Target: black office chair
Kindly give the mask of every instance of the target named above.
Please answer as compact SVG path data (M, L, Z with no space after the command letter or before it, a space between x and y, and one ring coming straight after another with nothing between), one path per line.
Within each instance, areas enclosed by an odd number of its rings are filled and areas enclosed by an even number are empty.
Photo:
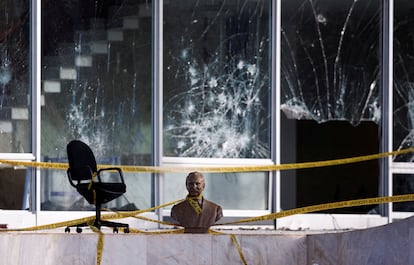
M127 224L101 220L101 214L102 204L112 201L126 192L126 187L121 168L116 167L104 168L97 171L97 165L94 154L88 145L81 141L77 140L72 140L67 146L67 153L69 165L67 172L70 184L91 204L94 204L96 209L96 216L93 225L94 226L99 229L103 226L113 228L114 233L118 233L118 228L122 227L125 233L129 233L129 225ZM104 171L110 171L117 174L110 174L115 175L119 178L119 182L104 182L101 173ZM80 227L89 225L85 223L77 225L76 231L81 234L82 230ZM70 232L70 228L66 227L65 232Z

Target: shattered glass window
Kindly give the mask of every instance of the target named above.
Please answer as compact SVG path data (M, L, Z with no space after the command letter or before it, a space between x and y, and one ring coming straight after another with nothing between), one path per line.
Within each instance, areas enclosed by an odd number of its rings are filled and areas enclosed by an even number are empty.
M42 95L44 99L41 111L41 153L43 161L58 162L66 162L66 146L72 139L78 139L89 145L94 153L99 164L126 165L151 165L152 130L151 115L151 100L152 2L147 0L71 0L42 1ZM92 207L70 186L65 171L51 170L43 170L42 175L42 210L88 210ZM148 208L151 204L151 178L149 173L124 173L127 186L127 193L107 206L108 208L125 209Z
M31 135L32 113L31 109L32 91L30 64L31 53L30 22L30 2L26 0L6 0L0 2L0 153L31 153ZM31 170L21 167L17 167L2 165L0 169L0 210L26 210L29 206L30 195L28 187L30 183L30 174Z
M231 0L227 1L217 0L208 1L182 0L178 5L176 1L164 1L164 57L163 78L164 96L163 100L164 118L164 156L215 158L269 158L270 148L269 143L270 139L269 106L270 97L269 80L269 23L270 1L264 0Z
M182 0L178 1L164 1L163 48L163 155L173 157L200 158L270 158L270 64L270 45L269 41L271 1L267 0L215 0L209 1ZM206 174L206 196L226 209L251 210L269 210L268 199L268 172L250 173ZM185 174L165 174L165 191L164 198L168 201L186 196L185 184ZM229 197L228 188L233 191Z
M31 92L30 69L29 65L30 59L30 2L25 0L9 0L0 2L0 106L0 152L7 153L31 153Z
M381 118L381 103L379 91L379 69L380 47L379 28L380 22L379 1L329 0L291 0L282 2L281 54L282 58L281 87L282 91L281 108L285 115L291 119L306 119L313 120L319 123L335 120L344 120L356 126L363 120L369 120L378 123Z
M394 46L394 72L393 95L393 149L396 150L408 148L412 148L414 144L414 66L414 20L413 16L414 10L414 2L406 0L395 1L394 30L394 38L393 42ZM394 157L394 162L413 162L414 158L413 153L402 155Z
M281 19L281 122L281 163L294 163L320 161L353 157L378 153L380 144L381 113L382 93L380 84L381 72L381 35L382 20L380 0L357 1L353 0L282 0ZM300 169L281 172L281 209L288 209L331 202L376 197L379 193L379 161L374 160L353 164L307 169ZM374 213L378 210L375 205L365 207L355 207L351 209L335 209L329 213Z

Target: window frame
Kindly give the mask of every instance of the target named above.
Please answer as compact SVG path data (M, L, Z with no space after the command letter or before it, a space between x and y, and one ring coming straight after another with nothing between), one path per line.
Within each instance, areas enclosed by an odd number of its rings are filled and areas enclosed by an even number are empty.
M162 27L163 19L163 0L152 2L153 28L153 50L152 54L153 66L152 72L153 108L153 166L200 165L218 164L227 165L237 165L249 163L268 165L280 164L280 115L278 110L280 106L280 96L278 92L280 85L280 34L281 0L270 0L272 8L271 25L271 80L272 98L271 105L272 109L271 130L271 158L258 161L249 159L225 161L213 159L205 163L196 159L168 157L163 157L162 126L162 94L163 89L162 78L163 56L161 52L163 47L163 31ZM0 153L0 159L40 162L41 134L41 122L40 111L42 98L41 87L41 0L33 0L31 4L31 58L32 104L32 153L17 154L5 153ZM392 90L393 78L392 74L393 60L392 46L393 34L393 0L381 0L384 18L383 24L382 45L388 56L382 56L382 66L383 76L381 77L383 97L383 121L382 150L384 152L392 150L392 110ZM275 221L275 228L293 227L299 222L313 229L319 229L322 225L324 229L335 228L334 220L341 220L341 225L349 225L357 227L356 222L366 226L389 223L395 218L403 218L414 215L414 213L401 213L392 211L392 202L384 205L381 215L346 215L304 214L279 219ZM40 210L40 170L33 169L30 191L32 195L30 202L30 210L5 210L0 217L0 223L8 223L10 227L27 227L92 215L92 212L53 212ZM225 216L244 216L248 217L280 211L280 171L274 171L269 174L269 211L247 211L225 210ZM392 173L414 173L414 166L410 163L393 163L390 156L381 162L381 183L380 192L382 196L392 195ZM153 201L155 205L160 205L163 201L163 174L153 173L154 182L153 193ZM152 218L160 219L169 213L162 210L158 210L147 214ZM136 225L146 225L140 222Z

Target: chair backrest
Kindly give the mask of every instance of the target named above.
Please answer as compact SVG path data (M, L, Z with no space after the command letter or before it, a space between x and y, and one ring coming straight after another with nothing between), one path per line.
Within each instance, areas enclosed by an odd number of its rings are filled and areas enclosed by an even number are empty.
M93 173L97 171L97 165L95 157L92 151L88 145L81 141L77 140L72 140L67 146L67 151L69 166L70 174L72 179L78 181L91 179Z

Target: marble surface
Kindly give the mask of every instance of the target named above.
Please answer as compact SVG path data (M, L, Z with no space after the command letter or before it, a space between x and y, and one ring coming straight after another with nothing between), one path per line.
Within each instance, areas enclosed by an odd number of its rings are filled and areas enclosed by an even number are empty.
M101 265L146 264L208 265L227 264L243 264L238 249L232 241L230 234L234 234L241 248L241 252L245 259L247 264L272 264L347 265L414 264L414 242L414 218L408 218L391 224L367 229L343 232L328 232L324 233L304 232L263 231L259 233L254 232L228 231L222 234L114 234L110 231L104 231ZM81 234L72 233L66 234L60 231L51 230L35 232L0 232L0 265L26 265L30 264L55 265L73 265L96 264L98 239L99 235L90 231L85 231Z
M413 253L414 247L413 238L413 232L414 218L404 219L391 224L367 229L333 234L320 234L307 236L307 251L309 260L309 264L316 265L340 264L341 265L369 264L382 265L395 265L414 264L414 257Z
M95 264L96 260L96 247L98 237L93 235L89 236L67 235L63 234L41 233L0 233L0 264L7 265L40 264L47 265L58 264L62 265L87 264Z

